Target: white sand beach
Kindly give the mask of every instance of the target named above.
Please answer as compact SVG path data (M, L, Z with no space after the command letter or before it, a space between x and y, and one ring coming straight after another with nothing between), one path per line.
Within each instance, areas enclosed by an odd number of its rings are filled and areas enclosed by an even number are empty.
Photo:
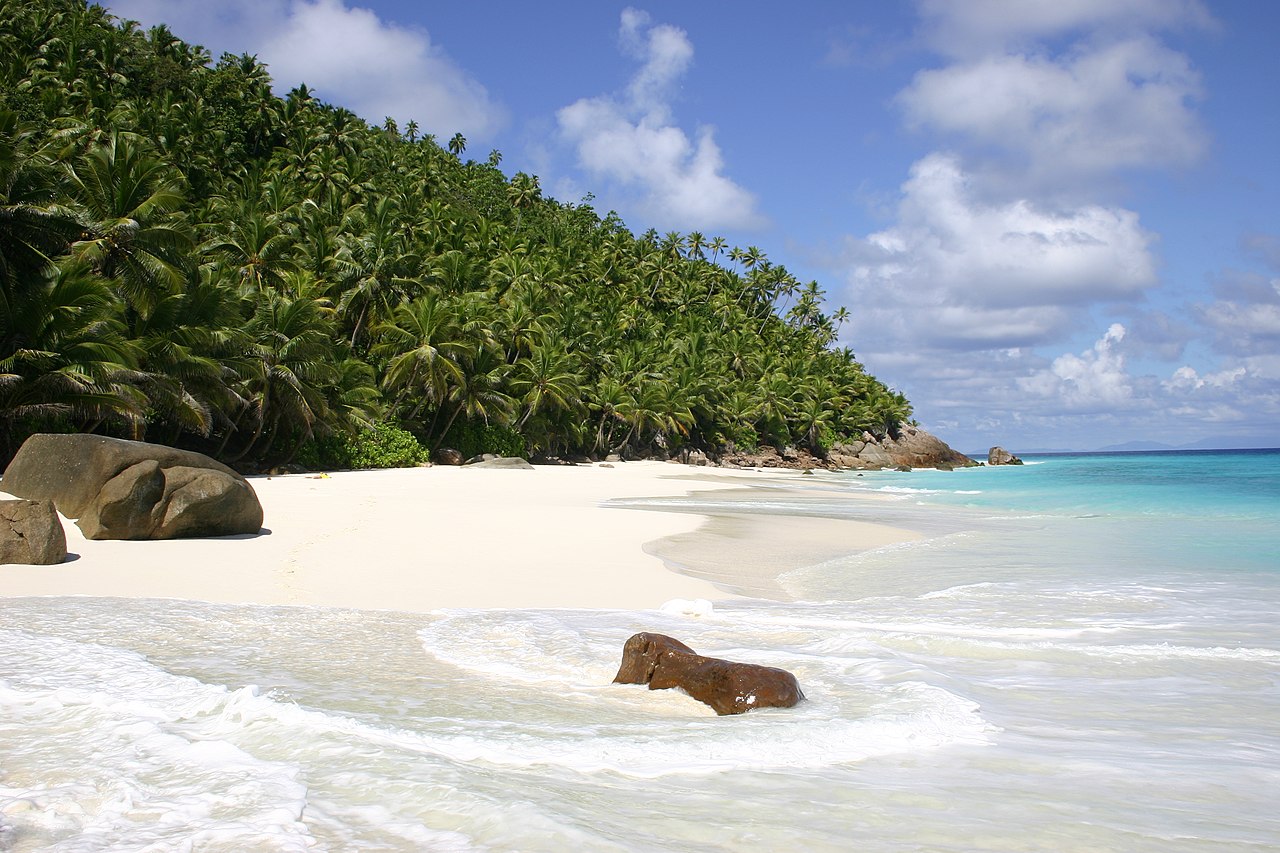
M798 477L797 472L705 470L657 462L630 462L613 466L540 466L531 471L437 467L251 478L265 511L264 533L259 536L141 542L86 540L72 521L64 520L70 560L58 566L3 566L0 596L73 595L185 599L220 603L314 605L420 612L441 608L655 608L672 599L725 599L740 593L755 597L786 598L774 580L783 571L871 547L918 538L912 531L855 521L777 516L737 518L603 505L611 499L677 497L709 490L764 486ZM657 553L672 555L682 571L671 571Z

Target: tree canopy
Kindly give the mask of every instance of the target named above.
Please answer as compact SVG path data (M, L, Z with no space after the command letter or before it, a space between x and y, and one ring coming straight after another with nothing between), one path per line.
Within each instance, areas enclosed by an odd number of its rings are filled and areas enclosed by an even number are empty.
M835 346L846 309L828 314L817 282L802 283L756 247L729 247L723 238L695 233L632 233L614 212L601 217L588 199L569 204L544 195L536 175L504 175L496 150L483 162L466 159L466 138L449 128L368 124L346 109L319 102L303 84L276 98L267 69L252 55L212 57L160 26L145 30L77 0L0 0L0 428L8 455L32 432L86 430L188 447L246 467L313 457L339 440L398 426L427 448L469 441L477 449L552 455L590 455L796 444L820 454L842 436L891 433L912 414L907 400L868 374L850 350Z

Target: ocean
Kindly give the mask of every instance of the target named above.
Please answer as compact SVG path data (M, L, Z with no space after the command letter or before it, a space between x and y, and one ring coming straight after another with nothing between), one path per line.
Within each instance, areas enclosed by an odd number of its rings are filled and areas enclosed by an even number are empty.
M1020 467L830 475L788 479L786 488L627 504L685 511L818 515L879 521L921 531L926 539L844 556L788 572L779 582L795 601L744 600L660 611L452 610L423 614L85 598L0 599L0 851L582 850L597 851L1280 851L1280 451L1032 456ZM610 684L625 638L642 629L672 634L705 654L784 667L795 673L808 697L800 706L722 718L680 693Z

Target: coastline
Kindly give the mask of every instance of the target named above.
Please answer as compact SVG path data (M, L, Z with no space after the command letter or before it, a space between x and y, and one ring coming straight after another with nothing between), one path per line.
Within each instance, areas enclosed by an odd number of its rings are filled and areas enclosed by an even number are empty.
M775 579L790 569L885 544L919 538L914 532L862 521L777 515L744 515L627 505L616 501L689 496L720 490L766 487L799 477L793 472L707 471L658 462L629 462L614 466L544 466L527 472L436 467L250 478L265 511L264 535L142 542L86 540L72 521L63 519L70 559L57 566L0 566L0 596L88 596L175 599L234 604L301 605L421 612L445 608L549 608L650 609L674 599L788 598Z

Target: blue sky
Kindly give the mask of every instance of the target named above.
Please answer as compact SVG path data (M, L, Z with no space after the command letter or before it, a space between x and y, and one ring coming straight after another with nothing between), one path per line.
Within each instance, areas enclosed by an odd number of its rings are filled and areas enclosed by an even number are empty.
M842 336L874 374L909 395L921 423L966 451L988 447L1088 449L1142 438L1178 445L1214 437L1227 445L1280 446L1280 59L1280 5L1269 0L986 0L850 1L777 3L415 2L404 0L116 0L109 10L147 25L164 21L181 37L219 51L255 53L269 65L281 93L302 81L372 122L413 119L443 141L460 131L477 159L498 148L504 170L536 172L548 194L575 203L591 192L598 211L617 210L633 230L697 231L756 247L806 282L812 278L853 315Z

